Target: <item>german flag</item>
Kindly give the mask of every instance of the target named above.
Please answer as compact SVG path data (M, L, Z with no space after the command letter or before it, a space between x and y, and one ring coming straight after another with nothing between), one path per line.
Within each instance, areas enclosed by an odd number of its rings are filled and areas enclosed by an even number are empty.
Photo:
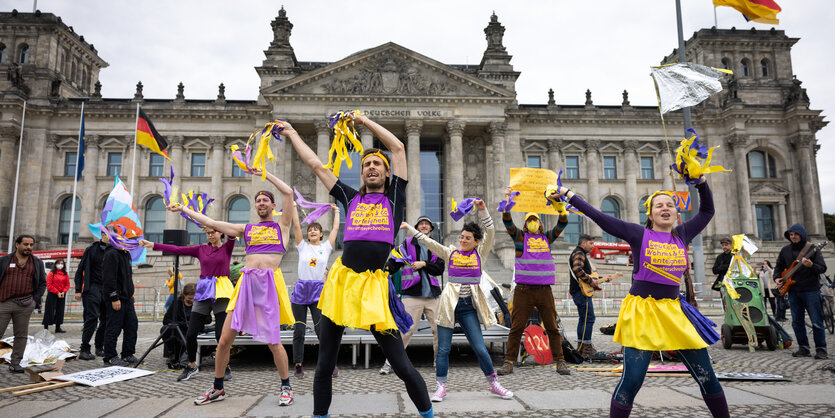
M153 124L141 108L139 110L136 128L137 132L136 136L137 144L142 145L163 156L170 161L170 159L166 151L168 144L166 140L158 133Z
M778 24L777 14L781 11L781 7L773 0L713 0L714 6L726 6L731 7L742 13L746 20L769 24Z

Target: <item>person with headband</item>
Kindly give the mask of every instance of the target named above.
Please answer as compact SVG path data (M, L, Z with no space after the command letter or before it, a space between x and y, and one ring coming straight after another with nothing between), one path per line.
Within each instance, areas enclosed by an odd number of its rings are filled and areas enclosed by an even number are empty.
M559 332L557 316L552 287L555 283L555 264L551 254L550 245L562 232L567 224L567 214L561 214L557 224L546 232L538 214L532 212L525 215L522 230L514 225L509 209L502 212L502 219L508 233L514 241L516 258L514 278L515 286L513 293L513 307L511 315L511 327L508 336L504 363L498 371L499 375L511 374L520 348L521 337L528 322L532 309L537 308L547 334L553 359L556 363L556 371L561 375L569 375L570 371L565 360L562 349L562 338ZM505 191L507 198L513 193L510 186Z
M459 237L459 247L442 245L403 221L400 227L435 254L447 261L449 280L441 294L436 322L438 326L438 351L436 359L436 391L430 399L434 402L442 402L447 395L446 389L453 330L456 322L460 324L470 345L476 354L479 365L490 387L490 392L504 399L512 399L513 393L505 388L499 383L489 354L486 348L481 330L482 324L486 329L496 325L496 318L480 285L484 278L494 287L498 287L484 270L483 261L493 248L495 231L493 222L482 200L478 199L473 202L478 209L479 224L466 222Z
M293 361L295 365L295 377L300 378L304 377L303 365L307 311L309 310L314 324L314 328L317 338L320 333L321 311L317 306L327 272L327 262L334 247L340 224L339 208L334 204L330 204L333 211L333 224L327 239L323 241L323 226L317 222L310 223L307 227L307 242L302 234L301 223L298 213L298 209L294 204L293 217L294 236L299 256L297 271L298 275L290 300L295 320L293 338ZM338 375L338 368L334 368L333 375Z
M405 333L412 321L394 292L384 268L394 244L394 237L403 218L406 200L407 164L404 144L389 131L358 112L351 112L344 120L354 126L366 126L391 151L391 160L377 148L365 149L360 160L362 186L356 190L339 180L336 175L323 165L316 153L303 140L288 122L276 121L283 129L280 133L288 138L301 158L311 169L345 211L344 248L342 257L336 259L330 269L318 305L322 312L319 353L313 388L314 396L313 416L327 416L332 398L332 372L335 366L341 339L345 327L370 330L398 377L404 381L408 394L422 417L433 417L433 412L425 382L407 357L398 329Z
M281 381L281 391L279 397L279 407L293 404L292 389L290 383L288 357L281 342L280 325L295 323L280 265L286 251L284 243L288 240L293 207L293 189L271 173L264 173L267 180L282 193L282 212L275 222L273 215L276 205L274 195L268 191L259 191L255 196L255 209L260 221L255 224L234 224L215 220L184 206L172 203L167 209L173 212L182 212L208 228L231 237L242 237L246 246L246 258L242 273L229 299L226 317L216 351L214 385L193 402L198 406L225 399L224 376L229 360L231 347L238 332L250 334L254 340L266 343L270 350ZM252 170L253 175L261 176L263 172ZM229 259L225 259L224 268L228 269Z
M714 417L729 417L727 401L712 366L707 348L719 339L712 322L687 303L679 293L681 277L688 268L687 245L707 226L714 214L713 196L703 176L696 186L700 199L699 212L690 220L677 226L677 210L671 192L657 191L646 200L647 220L644 226L623 221L603 213L586 202L567 187L560 187L548 199L568 198L568 202L598 225L606 232L629 243L634 259L633 284L621 305L613 341L624 345L623 376L613 392L610 407L610 417L627 417L631 412L634 399L643 383L653 352L675 350L696 381L706 405Z
M198 334L213 312L215 319L215 338L219 343L226 316L226 309L234 288L229 278L230 274L229 267L236 240L235 236L230 236L226 240L223 233L209 227L203 227L208 243L194 246L180 246L155 243L140 239L140 246L169 254L192 256L200 262L201 269L186 334L186 350L188 358L188 364L176 381L186 381L198 373L200 366L196 364L197 344L197 338ZM227 364L224 373L225 380L231 379L231 370Z

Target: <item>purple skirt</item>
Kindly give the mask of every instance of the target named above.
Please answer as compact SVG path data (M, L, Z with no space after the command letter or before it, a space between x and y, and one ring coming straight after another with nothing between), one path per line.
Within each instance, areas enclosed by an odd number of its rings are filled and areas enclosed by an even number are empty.
M241 277L230 304L233 310L231 317L231 328L241 332L251 334L254 340L270 344L281 344L280 325L280 310L279 299L275 284L274 271L269 269L251 269L243 268Z
M293 292L290 298L291 303L301 305L306 305L318 303L324 285L324 281L314 280L298 280L294 286Z

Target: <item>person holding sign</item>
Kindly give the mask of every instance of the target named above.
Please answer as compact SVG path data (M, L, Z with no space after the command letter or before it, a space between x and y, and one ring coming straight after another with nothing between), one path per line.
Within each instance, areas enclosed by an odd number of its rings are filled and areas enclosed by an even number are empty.
M532 309L536 308L539 312L547 334L552 356L557 365L556 370L560 375L569 375L570 371L565 360L562 349L562 339L559 332L556 309L551 286L555 284L555 264L551 254L550 245L562 232L568 221L567 213L560 214L557 225L546 232L538 213L530 212L525 215L523 227L518 229L514 224L509 209L502 212L502 219L508 233L514 241L516 253L516 259L514 280L516 284L514 292L511 326L508 337L504 364L498 371L499 376L512 373L515 361L518 354L522 334L527 324ZM506 189L506 195L509 199L513 189L509 185Z
M465 224L459 237L459 248L441 244L404 222L399 226L430 251L447 261L449 280L441 294L436 322L438 326L438 350L436 360L436 369L437 389L431 398L432 402L442 402L446 396L446 385L454 324L458 321L478 359L479 364L490 386L490 391L504 399L512 399L513 393L499 384L489 353L486 348L481 330L481 325L490 328L496 324L496 319L488 303L488 296L484 293L481 284L485 281L493 287L498 287L483 269L483 261L493 248L495 231L493 222L482 200L476 198L473 202L477 208L480 224L472 223Z
M629 243L635 258L632 287L622 303L613 340L624 345L624 368L621 380L614 391L610 407L610 417L628 417L635 397L641 387L654 351L675 349L698 384L705 403L714 417L729 417L728 406L723 390L715 374L706 348L720 338L713 328L714 324L679 296L680 280L689 265L686 250L690 241L704 229L714 215L713 196L703 177L697 177L700 205L699 212L690 220L676 227L677 211L671 192L657 191L647 201L647 223L643 226L623 221L603 213L586 202L566 187L560 187L548 199L557 199L565 195L569 203L581 211L606 232Z

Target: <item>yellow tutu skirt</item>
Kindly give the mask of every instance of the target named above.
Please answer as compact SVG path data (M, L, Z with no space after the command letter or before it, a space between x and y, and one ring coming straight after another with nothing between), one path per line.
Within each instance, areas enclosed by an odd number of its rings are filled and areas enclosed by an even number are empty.
M396 330L397 326L389 308L389 287L387 274L382 270L366 271L358 273L343 265L340 256L332 265L322 291L318 304L322 314L338 325L358 329L369 330L372 324L377 331Z
M661 299L657 300L651 297L644 298L630 294L626 296L621 306L614 336L614 341L628 347L644 350L656 351L661 350L699 349L709 346L698 333L696 329L682 310L680 301L676 299Z
M292 312L289 296L281 268L275 270L273 275L275 290L277 294L280 316L280 324L290 325L296 322ZM246 275L242 274L234 288L227 306L227 312L232 312L235 308L240 292L242 285L247 278Z
M218 277L215 286L215 299L231 298L234 292L235 288L231 281L228 277L224 276L222 277Z

